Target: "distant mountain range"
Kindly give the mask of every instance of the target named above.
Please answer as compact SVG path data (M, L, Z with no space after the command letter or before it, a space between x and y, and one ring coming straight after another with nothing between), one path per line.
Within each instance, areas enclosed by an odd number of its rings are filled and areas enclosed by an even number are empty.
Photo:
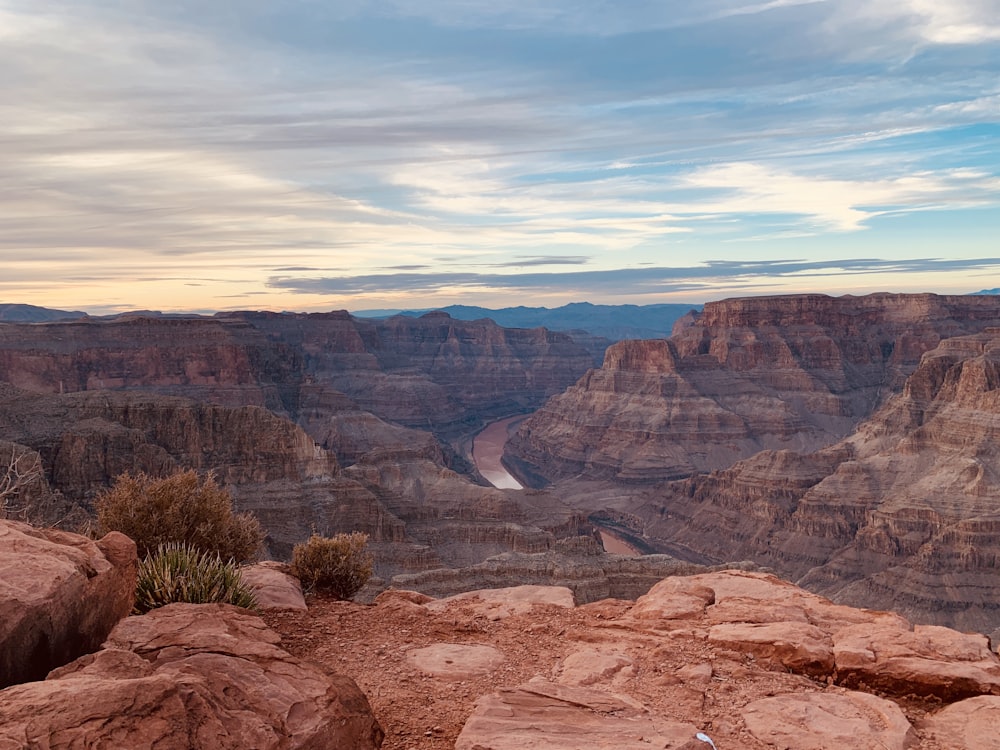
M992 289L988 289L979 291L974 294L978 295L1000 295L1000 288L994 288Z
M702 305L682 304L621 305L596 305L582 301L555 308L517 306L511 308L491 309L482 307L458 305L420 310L364 310L352 312L354 316L380 318L398 315L417 317L432 310L440 310L459 320L491 319L501 326L511 328L528 328L543 327L555 331L581 330L611 340L663 338L669 336L676 320L692 310L700 310Z
M43 322L86 317L86 313L78 311L68 311L52 309L25 304L0 303L0 322Z

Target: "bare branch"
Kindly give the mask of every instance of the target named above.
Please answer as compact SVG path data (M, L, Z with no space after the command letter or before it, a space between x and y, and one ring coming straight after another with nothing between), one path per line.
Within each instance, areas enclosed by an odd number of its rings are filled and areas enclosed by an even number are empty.
M0 513L2 513L23 488L43 477L44 473L39 453L28 450L18 450L19 445L11 444L9 457L5 456L5 460L0 461Z

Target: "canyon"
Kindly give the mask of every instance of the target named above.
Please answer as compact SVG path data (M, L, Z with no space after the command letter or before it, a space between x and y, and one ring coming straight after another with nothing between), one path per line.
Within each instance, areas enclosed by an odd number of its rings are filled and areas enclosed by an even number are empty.
M913 620L990 633L1000 628L1000 585L994 573L1000 544L1000 458L997 454L1000 309L998 297L878 294L864 297L789 296L722 300L679 319L670 338L614 342L594 368L595 339L535 329L505 329L488 320L458 321L442 312L372 321L341 312L310 314L248 312L177 318L140 315L24 324L0 323L0 449L36 454L46 471L8 510L8 515L74 528L89 518L94 497L122 471L164 474L180 467L212 472L231 489L237 509L254 511L267 529L267 555L280 559L312 532L364 531L377 558L373 597L391 585L443 594L513 582L567 585L582 597L633 596L680 566L764 567L841 603L893 608ZM626 565L596 542L610 550L646 555Z
M604 363L522 423L504 456L516 475L567 497L593 521L621 531L646 549L701 563L748 559L838 601L859 606L889 606L915 620L993 633L1000 627L1000 592L994 571L1000 544L1000 454L997 450L1000 314L995 298L906 295L831 298L815 296L758 298L706 304L703 313L680 323L669 340L615 343L607 352Z

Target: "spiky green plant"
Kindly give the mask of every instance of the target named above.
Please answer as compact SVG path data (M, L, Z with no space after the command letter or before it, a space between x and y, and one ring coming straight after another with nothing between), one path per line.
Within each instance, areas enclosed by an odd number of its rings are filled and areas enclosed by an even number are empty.
M198 550L182 543L161 544L155 552L147 555L139 565L134 608L134 614L143 614L153 609L177 602L196 603L226 603L250 609L256 609L256 598L253 591L243 580L238 567L234 562L224 562L217 554Z
M328 593L345 600L351 599L367 582L371 575L373 566L372 556L367 550L368 535L358 532L338 535L328 538L313 534L306 543L294 545L291 565L292 573L298 578L307 591L315 590Z

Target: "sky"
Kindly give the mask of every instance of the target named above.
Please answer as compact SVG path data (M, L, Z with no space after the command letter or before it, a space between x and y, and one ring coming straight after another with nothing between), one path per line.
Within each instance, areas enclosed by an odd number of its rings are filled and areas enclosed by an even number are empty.
M459 303L487 306L687 302L760 294L904 292L968 293L1000 286L1000 0L400 0L0 0L0 301L103 313L134 309L177 311L427 308Z

